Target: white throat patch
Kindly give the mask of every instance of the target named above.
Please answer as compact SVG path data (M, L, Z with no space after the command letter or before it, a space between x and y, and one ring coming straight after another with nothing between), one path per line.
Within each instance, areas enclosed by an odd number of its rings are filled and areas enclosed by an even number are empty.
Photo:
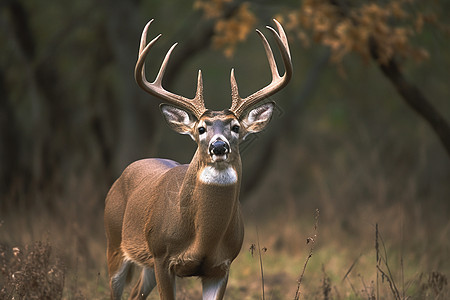
M206 166L201 172L199 178L203 183L209 184L228 185L233 184L237 182L237 174L233 167L228 167L224 169L218 169L211 166Z

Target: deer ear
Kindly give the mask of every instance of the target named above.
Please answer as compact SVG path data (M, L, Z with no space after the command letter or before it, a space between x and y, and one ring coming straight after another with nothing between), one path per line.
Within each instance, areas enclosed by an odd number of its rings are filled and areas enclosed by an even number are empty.
M162 113L167 123L171 129L178 133L183 134L188 134L192 136L192 131L197 121L196 117L192 114L182 109L169 105L165 104L161 104L160 107Z
M248 135L252 133L256 133L262 131L268 124L270 122L275 104L274 102L268 102L257 107L251 110L241 118L241 123L243 127L244 131L241 137L243 140Z

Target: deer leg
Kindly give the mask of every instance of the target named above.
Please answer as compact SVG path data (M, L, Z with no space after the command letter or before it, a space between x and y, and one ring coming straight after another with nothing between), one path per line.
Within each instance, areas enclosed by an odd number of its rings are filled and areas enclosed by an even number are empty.
M228 278L228 273L226 273L225 276L221 277L203 277L202 280L203 296L202 300L219 300L223 299L223 298L227 284Z
M147 297L156 285L156 281L154 269L144 267L141 273L139 280L133 289L130 295L130 300L146 299Z
M168 264L163 261L159 261L155 259L155 273L156 281L161 300L175 300L176 288L175 279L175 275L169 268Z
M113 275L112 276L110 280L111 292L111 299L114 300L120 300L121 298L128 274L132 265L132 262L128 260L124 260L121 265L118 271Z

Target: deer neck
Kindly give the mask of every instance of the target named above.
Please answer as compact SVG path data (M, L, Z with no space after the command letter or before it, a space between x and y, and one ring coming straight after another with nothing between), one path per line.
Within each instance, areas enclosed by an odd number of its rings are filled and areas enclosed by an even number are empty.
M185 214L189 219L194 220L195 232L196 239L200 242L198 247L213 247L223 236L229 227L231 223L236 221L239 213L239 206L238 202L241 176L241 162L239 156L234 160L226 164L212 164L203 162L200 158L199 152L197 151L187 170L183 184L180 193L180 208L181 214Z

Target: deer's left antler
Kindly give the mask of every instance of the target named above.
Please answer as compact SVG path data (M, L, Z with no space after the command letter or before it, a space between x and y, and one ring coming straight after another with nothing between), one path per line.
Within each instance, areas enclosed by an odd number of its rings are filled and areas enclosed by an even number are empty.
M270 84L245 98L241 98L239 95L238 88L234 74L234 69L231 70L231 75L232 105L230 109L238 118L245 110L272 95L286 86L292 77L293 69L287 37L283 28L279 22L274 19L274 22L279 32L269 26L266 27L272 32L281 54L285 69L285 73L280 77L279 73L272 50L265 36L258 30L257 31L262 40L269 63L272 75L272 80Z

